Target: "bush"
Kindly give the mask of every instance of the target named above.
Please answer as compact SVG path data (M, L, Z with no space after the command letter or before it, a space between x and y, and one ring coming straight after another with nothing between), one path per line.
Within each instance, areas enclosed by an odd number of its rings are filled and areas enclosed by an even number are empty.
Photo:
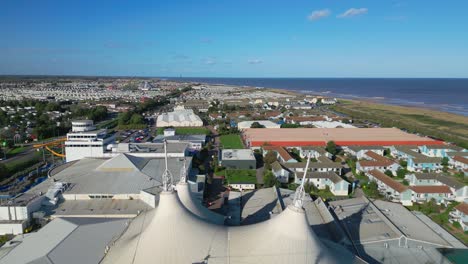
M331 153L332 155L336 155L337 151L337 149L336 145L334 141L328 141L327 144L326 148L327 152Z
M264 188L268 188L270 187L277 186L277 188L280 184L280 183L275 176L270 170L265 170L265 172L263 178L264 184Z

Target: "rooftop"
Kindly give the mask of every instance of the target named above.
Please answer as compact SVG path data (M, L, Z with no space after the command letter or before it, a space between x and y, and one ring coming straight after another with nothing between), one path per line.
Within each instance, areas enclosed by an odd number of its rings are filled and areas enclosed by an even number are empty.
M468 215L468 204L463 202L464 203L461 203L454 208L458 210L461 212L466 215Z
M223 149L222 152L222 160L255 160L255 157L251 149Z
M306 174L306 178L313 179L330 179L334 184L344 181L342 178L335 173L333 172L309 172Z
M261 146L266 142L273 145L280 146L325 146L327 142L333 140L338 145L344 146L361 145L383 146L398 145L439 145L444 143L426 137L422 137L412 134L407 133L395 128L304 128L295 128L261 129L251 129L244 130L244 134L247 140L250 141L252 146Z
M113 218L57 218L38 231L27 235L8 253L4 257L0 259L0 263L10 264L13 263L45 263L52 264L67 263L71 264L92 263L98 263L104 256L106 246L117 236L124 231L126 227L127 219Z
M378 170L372 170L367 173L371 175L375 178L384 183L391 188L396 191L401 192L399 193L406 191L408 188L404 185L399 182L396 181L390 177Z
M136 157L129 154L120 154L110 159L84 158L68 166L66 163L67 168L59 171L50 178L29 190L28 193L36 193L40 192L44 193L57 182L62 182L67 183L71 186L64 192L67 194L136 194L145 189L161 185L164 168L164 158L148 158ZM183 163L183 159L179 158L168 158L168 166L174 178L177 182L180 175L180 169ZM186 157L187 163L190 164L190 157Z
M413 191L417 193L425 194L426 193L438 194L441 193L450 194L452 193L449 187L444 185L436 186L437 185L432 185L430 186L410 186L409 188Z

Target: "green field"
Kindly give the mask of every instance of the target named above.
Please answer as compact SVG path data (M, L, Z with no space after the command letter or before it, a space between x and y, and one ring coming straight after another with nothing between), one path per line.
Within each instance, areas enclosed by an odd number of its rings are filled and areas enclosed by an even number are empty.
M256 170L226 170L224 171L228 184L239 183L251 183L256 184L257 182L256 174Z
M211 133L209 129L202 127L179 127L174 129L176 129L176 134L181 135L200 135L200 134L204 135L208 135ZM159 127L156 132L158 135L162 135L164 131L165 127Z
M228 135L224 135L220 136L220 140L223 148L228 149L243 149L244 147L244 146L241 139L239 135L235 134L230 134Z

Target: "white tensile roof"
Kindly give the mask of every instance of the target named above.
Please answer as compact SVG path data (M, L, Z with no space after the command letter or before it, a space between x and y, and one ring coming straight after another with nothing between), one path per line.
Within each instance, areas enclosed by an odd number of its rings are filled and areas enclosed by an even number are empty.
M142 214L133 220L128 229L110 250L104 259L102 263L210 263L318 263L351 263L352 259L339 259L344 252L332 252L324 246L311 229L307 221L304 209L290 205L279 215L269 220L257 224L245 226L229 227L210 223L194 215L184 206L176 193L172 191L161 192L159 206L155 209Z
M190 190L189 182L179 182L176 186L178 196L182 204L186 208L192 213L204 220L214 224L223 225L224 223L224 216L216 213L203 206L201 202L195 200L195 198Z

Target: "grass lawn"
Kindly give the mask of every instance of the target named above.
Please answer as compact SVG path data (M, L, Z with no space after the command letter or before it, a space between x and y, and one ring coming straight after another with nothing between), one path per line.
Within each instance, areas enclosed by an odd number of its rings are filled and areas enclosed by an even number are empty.
M228 183L228 184L235 183L251 183L256 184L257 182L256 174L256 170L225 170L226 179ZM219 173L222 174L222 173L223 172Z
M16 147L18 148L11 149L11 150L7 152L7 155L11 157L12 156L14 156L24 151L26 149L23 147Z
M198 135L202 134L204 135L208 135L210 134L210 130L206 128L202 127L177 127L176 130L176 134L183 135ZM156 132L158 136L159 135L162 135L164 131L165 127L159 127Z
M230 134L228 135L224 135L220 136L220 140L223 148L228 149L243 149L244 147L244 146L241 139L239 135L235 134Z

